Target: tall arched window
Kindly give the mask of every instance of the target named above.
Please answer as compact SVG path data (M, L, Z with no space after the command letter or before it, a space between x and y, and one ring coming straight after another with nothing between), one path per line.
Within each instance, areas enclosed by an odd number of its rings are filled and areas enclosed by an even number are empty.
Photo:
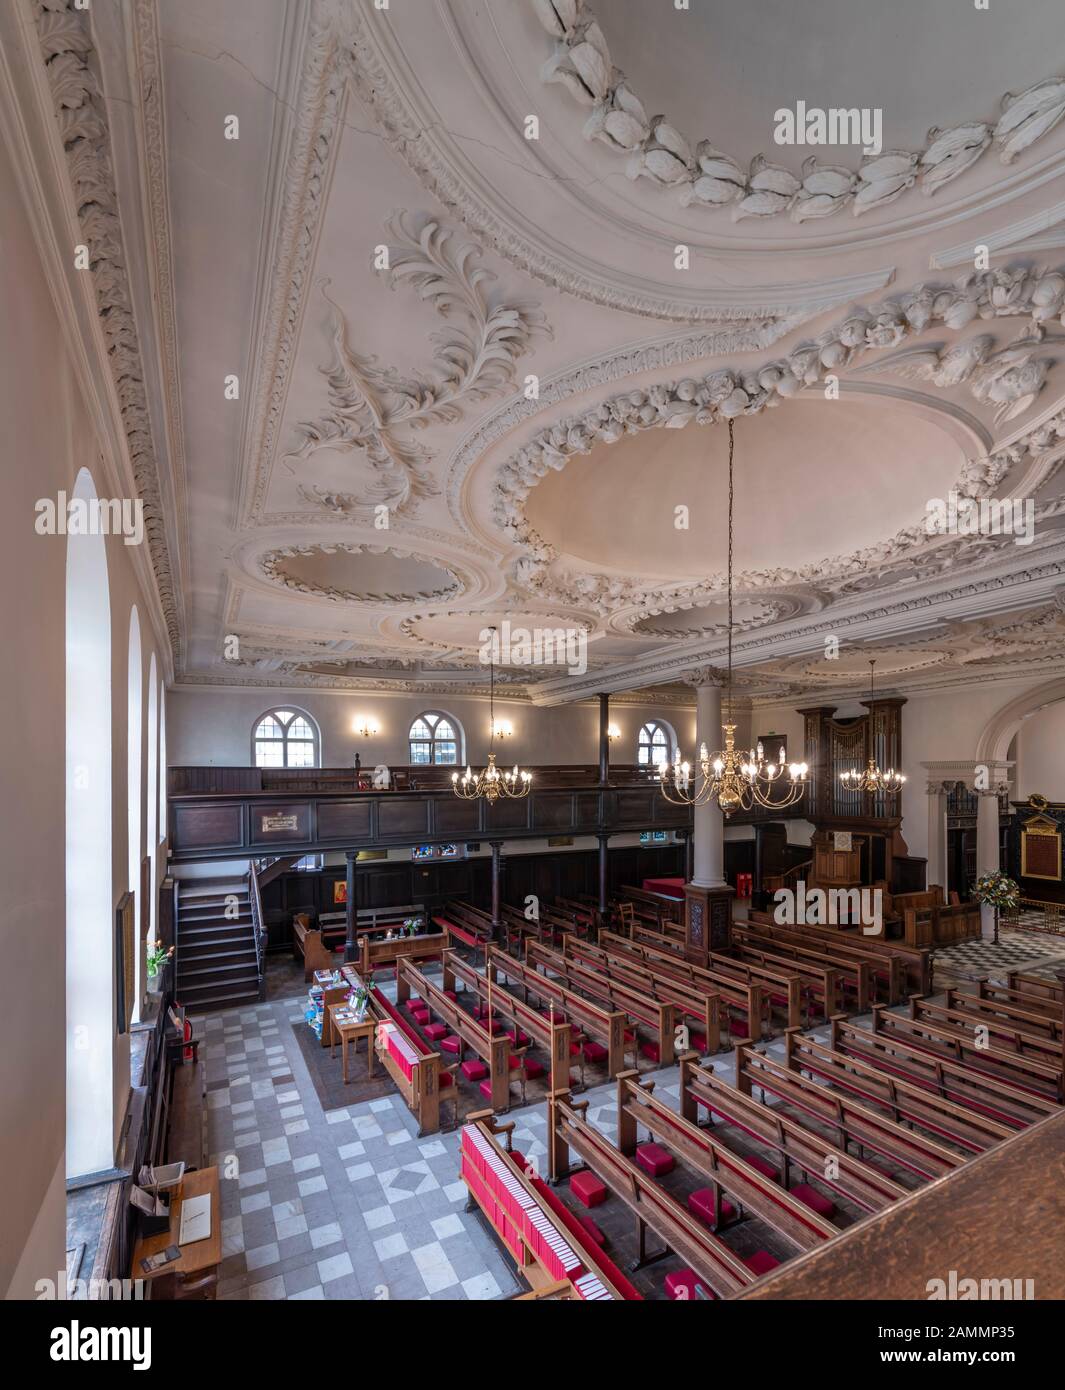
M637 763L643 766L657 766L669 762L672 751L672 741L668 727L662 722L653 720L644 724L639 731L637 750Z
M142 830L142 659L138 609L134 604L130 614L127 675L127 813L128 835L128 890L134 894L134 1020L140 1017L143 944L141 925L144 919L140 875Z
M160 679L159 696L159 766L160 770L158 796L159 836L159 844L163 843L167 836L167 801L166 797L167 777L166 726L166 698L165 689Z
M409 732L409 762L413 765L458 765L460 758L460 741L457 722L452 717L437 711L428 711L418 716L411 725Z
M71 1178L111 1168L114 1161L114 1097L115 957L112 890L111 655L110 597L104 535L71 532L67 537L65 615L66 706L65 723L66 761L65 831L66 928L66 1172ZM84 468L78 476L71 496L91 503L97 496L91 476Z
M319 766L317 729L308 715L301 711L289 709L275 709L264 714L256 724L253 735L253 752L254 766L262 768L306 768Z

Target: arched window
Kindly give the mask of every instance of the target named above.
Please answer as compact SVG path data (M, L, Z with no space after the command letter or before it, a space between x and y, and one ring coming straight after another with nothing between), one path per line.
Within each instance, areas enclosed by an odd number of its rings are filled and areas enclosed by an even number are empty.
M127 773L128 889L134 896L134 1020L139 1020L142 991L143 934L141 928L144 917L140 876L141 854L142 790L142 667L141 644L138 610L134 604L130 614L127 674Z
M262 768L306 768L319 766L317 729L308 715L301 711L289 709L274 709L262 716L255 726L253 737L253 752L254 766Z
M409 762L413 765L457 765L460 760L460 740L457 722L452 717L437 711L428 711L418 716L411 725L409 732Z
M167 838L167 770L165 689L160 679L159 692L159 763L158 814L159 842L160 846Z
M672 750L672 741L668 727L662 722L653 720L644 724L639 731L637 750L637 763L643 766L659 766L670 761Z
M145 800L146 812L145 846L152 865L148 883L153 900L148 914L145 936L158 937L156 914L156 889L158 854L157 821L159 794L158 789L159 767L158 753L159 745L159 715L157 665L156 654L152 651L149 663L147 706L147 755Z
M69 1178L109 1169L115 1160L114 1105L115 946L112 890L111 633L109 588L105 540L98 528L90 533L70 532L67 539L65 609L66 710L65 715L66 773L65 816L66 939L66 1170ZM97 496L91 476L84 468L78 476L71 495L90 504Z

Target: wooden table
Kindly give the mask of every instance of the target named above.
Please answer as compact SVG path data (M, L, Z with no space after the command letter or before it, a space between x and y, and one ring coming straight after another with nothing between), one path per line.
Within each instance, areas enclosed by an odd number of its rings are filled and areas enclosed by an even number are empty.
M134 1249L131 1273L131 1279L153 1280L165 1275L189 1276L203 1273L219 1265L222 1257L222 1220L218 1166L214 1166L185 1173L176 1195L171 1204L169 1230L138 1240ZM149 1273L142 1269L141 1260L178 1243L182 1203L185 1198L207 1194L211 1196L211 1230L207 1237L182 1247L180 1258Z
M349 1081L348 1068L348 1048L349 1040L353 1040L356 1053L359 1037L365 1037L367 1041L368 1069L368 1077L373 1079L373 1058L374 1052L373 1039L379 1021L370 1014L361 1022L339 1022L336 1017L337 1012L350 1006L342 1004L329 1005L329 1020L331 1028L330 1052L331 1056L335 1055L335 1042L338 1034L340 1038L342 1049L342 1071L343 1081L346 1085Z

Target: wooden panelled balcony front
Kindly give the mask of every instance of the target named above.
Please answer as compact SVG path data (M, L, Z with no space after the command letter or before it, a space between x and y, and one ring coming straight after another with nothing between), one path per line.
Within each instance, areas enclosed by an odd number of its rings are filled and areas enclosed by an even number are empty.
M450 767L401 769L427 782L415 790L357 791L353 769L283 770L296 773L300 786L284 789L278 770L243 768L170 768L169 820L172 858L177 861L253 857L351 848L382 848L463 841L535 838L691 828L691 808L669 804L646 768L612 768L610 785L599 786L597 767L535 768L532 793L521 800L462 801L452 793Z

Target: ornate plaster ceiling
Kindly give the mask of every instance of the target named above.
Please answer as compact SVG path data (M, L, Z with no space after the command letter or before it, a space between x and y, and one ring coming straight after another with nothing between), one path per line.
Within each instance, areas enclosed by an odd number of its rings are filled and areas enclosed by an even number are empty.
M258 0L254 27L236 0L140 0L91 16L38 0L50 47L134 100L83 111L106 158L99 197L120 206L128 256L150 267L139 295L140 345L122 346L155 405L129 421L143 455L154 438L170 555L155 536L156 576L169 591L180 681L439 690L485 683L478 634L495 623L572 629L588 638L586 674L525 666L505 678L543 702L674 685L686 668L723 662L724 460L729 418L737 432L737 668L752 699L859 678L870 646L898 655L890 677L898 687L1062 660L1053 595L1065 578L1065 239L1065 128L1057 5L1041 0L947 19L922 1L826 0L814 16L778 0L651 11L638 0L394 3L381 11L369 0ZM812 107L881 106L886 165L858 151L774 147L774 112L801 99ZM951 495L1037 502L1035 538L928 532L926 503ZM840 664L827 676L817 656L828 633L841 640ZM829 166L850 172L836 194L815 178ZM239 141L219 134L227 112L240 112ZM241 659L227 660L227 637L240 638Z

